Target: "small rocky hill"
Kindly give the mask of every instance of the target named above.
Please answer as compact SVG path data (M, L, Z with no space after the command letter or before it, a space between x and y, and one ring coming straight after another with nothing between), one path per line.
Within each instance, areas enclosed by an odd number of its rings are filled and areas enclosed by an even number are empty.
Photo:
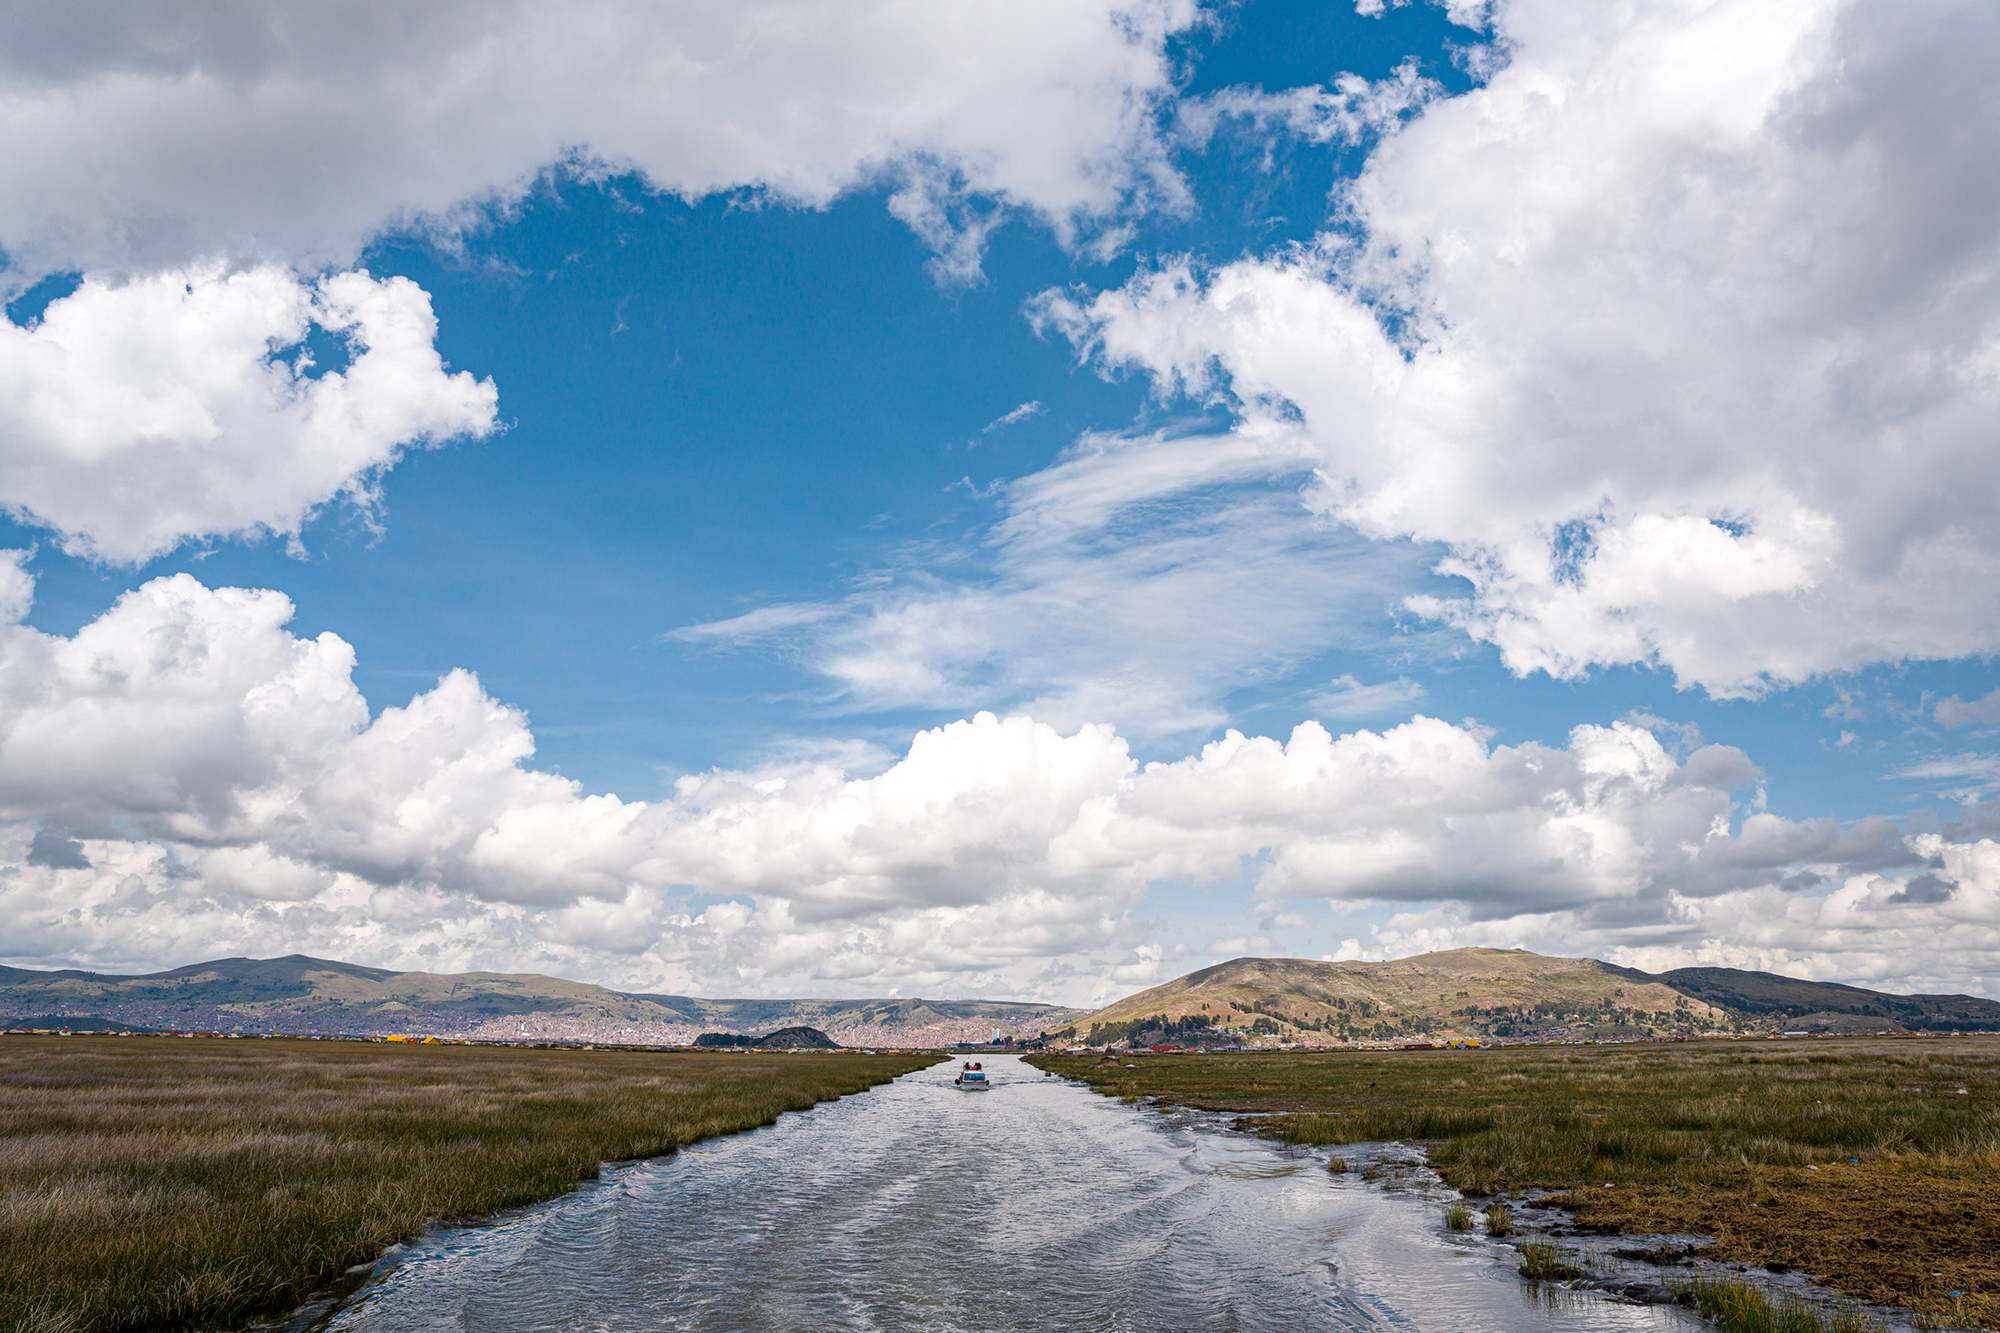
M809 1026L800 1025L784 1028L758 1039L754 1044L756 1049L775 1050L833 1049L839 1045L827 1034Z

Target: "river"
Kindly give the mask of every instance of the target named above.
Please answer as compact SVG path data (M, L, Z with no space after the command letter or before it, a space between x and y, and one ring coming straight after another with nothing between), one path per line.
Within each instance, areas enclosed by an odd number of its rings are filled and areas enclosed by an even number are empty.
M1328 1172L1326 1153L1289 1149L1225 1130L1214 1117L1145 1112L1042 1074L1013 1057L982 1057L995 1086L981 1093L954 1088L955 1060L738 1136L701 1143L668 1157L618 1166L573 1195L476 1225L438 1229L386 1259L365 1286L308 1325L317 1330L603 1331L708 1330L1347 1330L1611 1330L1691 1328L1676 1311L1577 1295L1552 1302L1516 1276L1514 1251L1478 1235L1446 1232L1439 1200Z

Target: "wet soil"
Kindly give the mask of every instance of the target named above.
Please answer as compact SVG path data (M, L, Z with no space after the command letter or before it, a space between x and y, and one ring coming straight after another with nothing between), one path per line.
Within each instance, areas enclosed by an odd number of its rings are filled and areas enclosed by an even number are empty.
M1713 1245L1690 1251L1697 1256L1777 1272L1797 1270L1848 1296L1876 1303L1908 1305L1964 1327L2000 1328L2000 1190L1994 1181L1924 1170L1919 1164L1882 1161L1763 1173L1746 1189L1729 1191L1661 1185L1579 1189L1546 1202L1566 1208L1583 1234L1696 1233L1715 1237Z

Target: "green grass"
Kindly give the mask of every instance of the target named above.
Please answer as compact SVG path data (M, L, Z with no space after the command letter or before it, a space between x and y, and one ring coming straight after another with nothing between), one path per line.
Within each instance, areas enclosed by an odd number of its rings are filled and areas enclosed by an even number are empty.
M1420 1143L1446 1183L1473 1198L1502 1196L1531 1187L1559 1190L1581 1225L1629 1232L1716 1235L1715 1257L1743 1263L1783 1262L1860 1299L1905 1305L1983 1327L2000 1327L2000 1193L1987 1184L2000 1172L2000 1037L1947 1038L1741 1041L1386 1052L1232 1053L1147 1056L1114 1071L1128 1093L1162 1105L1250 1113L1245 1125L1301 1146L1394 1141ZM1030 1062L1101 1086L1108 1077L1084 1059L1047 1054Z
M1462 1201L1454 1201L1445 1210L1445 1222L1448 1230L1462 1232L1472 1230L1474 1225L1472 1210Z
M1795 1297L1782 1295L1774 1297L1757 1285L1737 1279L1703 1277L1678 1285L1682 1299L1693 1305L1705 1320L1728 1333L1881 1333L1882 1323L1852 1308L1825 1309Z
M1483 1215L1486 1234L1499 1239L1515 1233L1511 1210L1504 1205L1495 1203L1486 1208Z
M2000 1155L2000 1039L1970 1038L1947 1041L1756 1042L1474 1051L1154 1056L1101 1072L1082 1059L1037 1055L1031 1061L1071 1077L1106 1085L1114 1071L1120 1096L1158 1098L1207 1109L1293 1112L1272 1131L1290 1143L1326 1144L1395 1140L1438 1143L1429 1156L1453 1186L1489 1192L1525 1185L1573 1185L1686 1177L1710 1166L1791 1168L1887 1153L1957 1159Z
M67 1333L225 1325L289 1309L352 1265L371 1260L430 1221L468 1218L557 1196L598 1174L599 1162L657 1156L687 1143L771 1123L780 1113L859 1091L932 1062L930 1057L759 1054L725 1055L203 1039L11 1038L0 1042L0 1331Z
M1521 1258L1520 1271L1523 1276L1538 1281L1568 1281L1584 1277L1584 1271L1568 1261L1568 1257L1555 1246L1546 1242L1528 1242L1518 1247Z

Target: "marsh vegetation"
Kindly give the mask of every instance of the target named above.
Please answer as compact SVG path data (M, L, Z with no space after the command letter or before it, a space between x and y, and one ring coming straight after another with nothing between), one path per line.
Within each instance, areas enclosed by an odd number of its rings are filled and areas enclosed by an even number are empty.
M1788 1294L1775 1296L1755 1284L1738 1279L1698 1277L1678 1285L1683 1300L1698 1310L1705 1320L1728 1333L1884 1333L1884 1324L1851 1307L1828 1309Z
M291 1308L352 1265L368 1261L433 1220L468 1218L553 1197L597 1176L600 1162L655 1156L701 1139L770 1124L781 1113L860 1091L932 1062L932 1057L782 1054L736 1055L236 1040L14 1038L0 1043L0 1330L47 1333L225 1324Z
M2000 1038L1962 1037L1524 1047L1501 1050L1153 1055L1102 1068L1080 1058L1041 1055L1032 1061L1066 1076L1183 1106L1251 1113L1248 1126L1295 1144L1337 1144L1395 1140L1427 1145L1429 1160L1449 1184L1474 1199L1552 1189L1580 1232L1713 1235L1707 1256L1733 1263L1803 1270L1852 1297L1902 1305L1987 1328L2000 1322L2000 1098Z

